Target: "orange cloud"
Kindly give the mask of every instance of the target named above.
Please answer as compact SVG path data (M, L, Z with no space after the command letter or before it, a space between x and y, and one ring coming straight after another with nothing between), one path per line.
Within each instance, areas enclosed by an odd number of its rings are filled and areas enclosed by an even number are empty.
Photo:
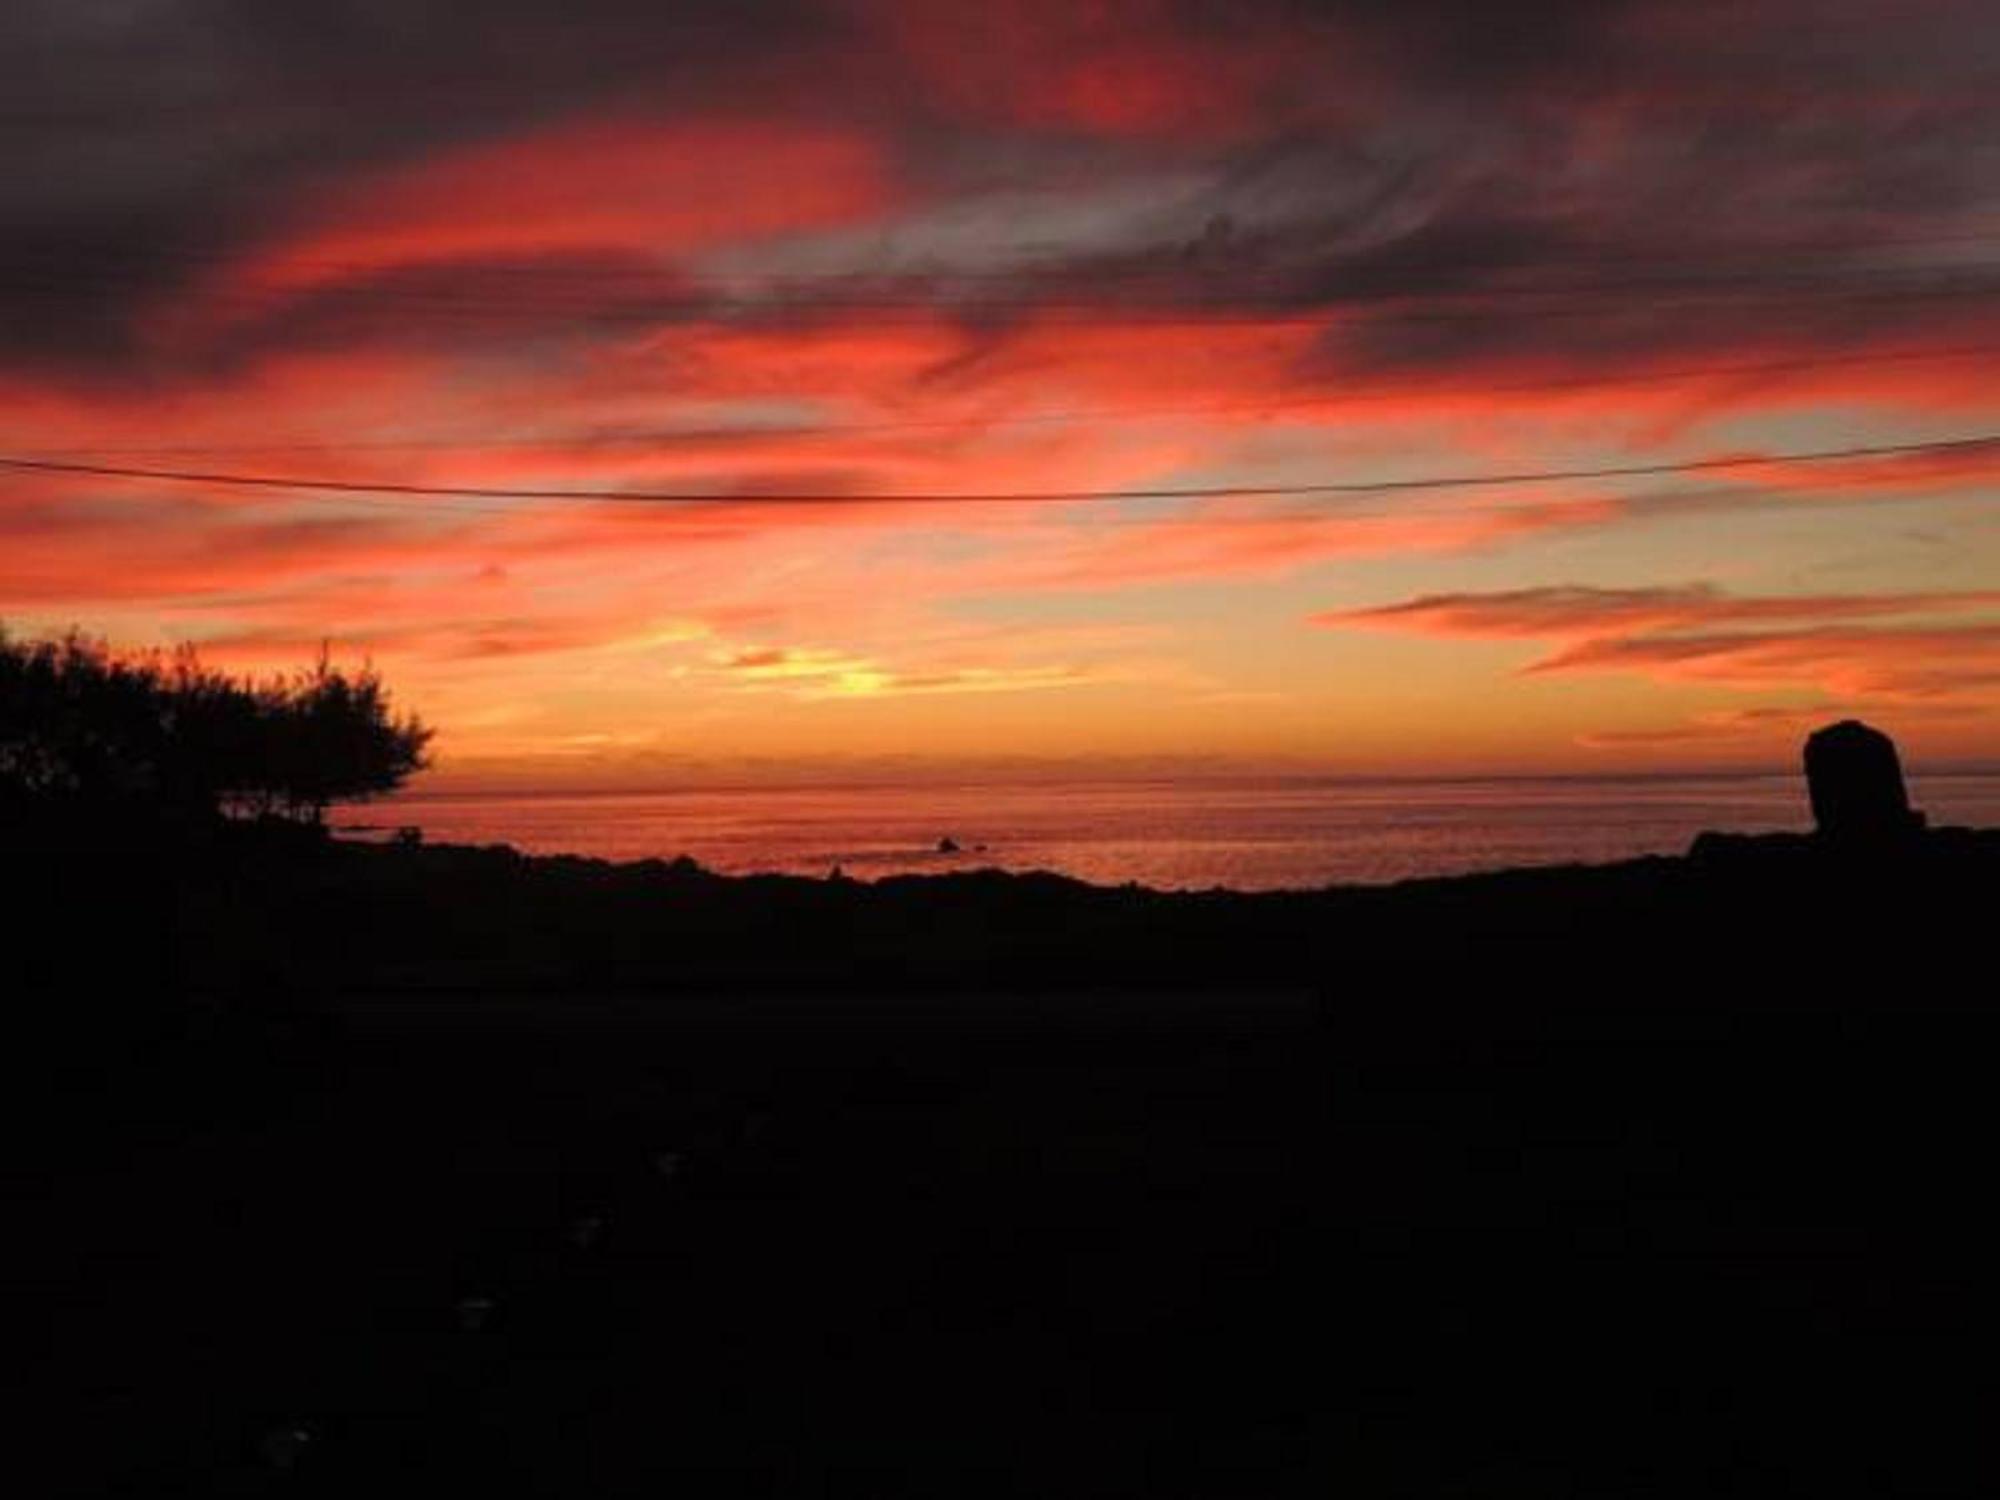
M1544 587L1494 593L1427 596L1392 605L1314 615L1316 625L1399 630L1455 638L1554 639L1559 648L1523 669L1534 674L1605 671L1747 688L1810 687L1859 701L1953 698L2000 706L2000 624L1986 617L2000 610L2000 591L1739 597L1701 585L1628 589ZM1855 625L1856 621L1899 620L1911 623Z
M720 654L713 662L718 671L736 680L736 687L753 690L777 689L802 698L872 697L915 694L1015 692L1082 685L1093 675L1072 665L969 665L896 668L875 657L819 648L777 648L759 647Z
M1972 696L1989 701L2000 688L2000 623L1920 629L1817 629L1589 640L1570 646L1530 668L1538 672L1594 670L1639 671L1663 678L1757 687L1806 684L1853 697L1898 699Z
M1624 514L1616 501L1586 498L1429 509L1420 504L1346 514L1335 504L1322 513L1264 502L1224 499L1199 503L1168 519L1051 526L1040 533L1040 546L977 571L964 585L997 592L1112 588L1279 576L1336 559L1469 550L1557 530L1606 524Z
M523 33L521 18L401 31L392 57L368 25L187 23L140 6L54 70L38 60L54 34L16 37L17 94L136 58L126 95L175 79L172 121L11 135L18 171L0 300L0 450L147 450L153 464L408 485L697 490L726 498L685 506L409 500L0 476L0 610L57 626L78 615L274 658L331 637L409 668L471 724L538 696L576 744L624 732L612 719L707 696L763 708L779 741L802 695L965 694L1194 670L1160 644L1101 638L1028 643L1033 626L1115 590L1251 580L1278 586L1313 564L1468 555L1522 583L1569 537L1623 577L1649 577L1647 518L1701 515L1723 528L1743 506L1968 500L1992 489L2000 452L1748 470L1646 496L1627 484L1293 502L1239 498L1132 506L773 504L757 496L1158 488L1660 461L1986 426L2000 409L2000 299L1978 167L1993 108L1964 29L1819 25L1802 4L1760 8L1721 38L1669 5L1543 8L1472 26L1459 6L1201 7L1166 1L733 7L726 16L578 0L582 11ZM1911 566L1869 559L1877 593L1777 600L1671 588L1436 595L1329 623L1549 644L1537 671L1983 699L1985 596L1910 593ZM1747 563L1780 577L1864 546L1831 506ZM1204 655L1205 689L1283 734L1307 731ZM969 640L974 612L1016 640Z
M1616 632L1773 621L1815 621L1956 612L2000 607L2000 591L1863 595L1832 594L1748 597L1730 595L1708 584L1619 588L1548 586L1500 592L1433 595L1389 605L1315 615L1311 623L1330 626L1365 626L1462 637L1593 639Z

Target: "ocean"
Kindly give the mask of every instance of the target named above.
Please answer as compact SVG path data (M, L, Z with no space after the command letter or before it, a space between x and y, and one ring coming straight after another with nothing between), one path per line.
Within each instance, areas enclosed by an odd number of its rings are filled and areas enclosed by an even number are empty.
M1810 825L1804 786L1796 774L1622 778L1525 778L1427 781L1312 778L998 782L968 784L712 787L613 793L408 793L371 805L337 810L335 828L349 837L381 837L397 826L417 826L431 842L511 845L529 854L571 853L620 860L686 855L722 873L778 872L824 876L836 867L855 879L991 867L1053 871L1106 885L1131 881L1162 888L1299 888L1684 852L1697 832L1802 830ZM2000 825L2000 771L1911 776L1911 796L1935 824Z

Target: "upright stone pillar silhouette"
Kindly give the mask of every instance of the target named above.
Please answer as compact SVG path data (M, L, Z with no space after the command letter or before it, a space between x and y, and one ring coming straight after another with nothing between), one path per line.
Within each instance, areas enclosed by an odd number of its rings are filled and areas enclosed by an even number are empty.
M1815 731L1805 742L1804 761L1816 831L1823 839L1848 843L1884 842L1906 836L1924 827L1923 815L1910 808L1896 748L1889 736L1856 720L1845 720Z

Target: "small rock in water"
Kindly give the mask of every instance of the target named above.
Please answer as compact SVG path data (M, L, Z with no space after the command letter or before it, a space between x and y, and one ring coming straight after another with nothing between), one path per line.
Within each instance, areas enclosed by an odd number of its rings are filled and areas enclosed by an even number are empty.
M310 1427L295 1423L278 1425L264 1434L259 1443L259 1450L265 1462L273 1468L288 1470L295 1467L313 1441L314 1435Z
M954 854L960 852L960 846L955 839L947 835L940 838L936 846L936 852L943 854Z
M459 1299L455 1306L455 1312L460 1329L467 1333L478 1333L485 1328L497 1306L493 1299L483 1296L470 1296Z

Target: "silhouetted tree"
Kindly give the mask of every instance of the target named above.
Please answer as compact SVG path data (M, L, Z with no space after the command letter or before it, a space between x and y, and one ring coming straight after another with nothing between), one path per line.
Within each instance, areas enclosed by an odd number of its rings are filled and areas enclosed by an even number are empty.
M324 653L312 669L258 684L203 667L191 649L124 657L79 634L34 641L13 640L0 629L0 803L22 806L144 807L184 814L282 816L318 824L329 802L367 798L393 790L424 765L431 731L412 715L397 716L374 669L349 672L334 667Z
M148 663L116 660L103 645L74 633L55 639L19 643L0 633L0 784L16 798L112 801L154 793L161 734L156 670Z
M289 815L321 821L327 805L336 801L359 800L392 791L426 763L426 750L432 732L413 716L398 717L391 711L387 691L371 667L351 675L333 667L324 653L312 669L263 689L259 700L268 737L262 755L263 791L275 797Z

